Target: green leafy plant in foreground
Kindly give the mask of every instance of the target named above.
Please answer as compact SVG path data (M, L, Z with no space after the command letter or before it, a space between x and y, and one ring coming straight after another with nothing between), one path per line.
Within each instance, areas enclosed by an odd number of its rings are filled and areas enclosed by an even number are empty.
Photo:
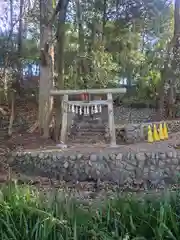
M153 199L147 198L141 199L132 196L128 196L121 198L117 196L115 199L96 204L91 204L87 206L81 204L74 200L67 199L66 197L62 198L59 193L49 194L50 197L42 194L36 190L31 189L27 186L21 187L14 185L10 185L3 188L0 193L0 239L27 240L52 240L67 239L80 240L89 239L126 240L130 239L137 240L149 239L153 240L168 239L180 239L180 226L179 222L180 210L180 200L178 192L174 195L167 194L165 198Z

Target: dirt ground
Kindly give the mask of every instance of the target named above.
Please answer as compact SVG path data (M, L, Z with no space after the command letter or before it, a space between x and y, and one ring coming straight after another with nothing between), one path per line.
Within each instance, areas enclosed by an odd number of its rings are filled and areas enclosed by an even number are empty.
M173 148L180 144L180 131L179 133L175 133L170 135L168 140L157 142L152 143L142 142L134 144L120 145L115 146L117 147L111 147L110 145L98 143L96 144L73 144L69 144L66 146L61 148L61 146L57 143L50 139L45 139L39 136L37 132L32 134L28 133L20 134L14 134L11 138L4 141L0 145L0 152L7 147L10 151L21 150L34 150L38 151L43 149L46 150L60 149L64 151L72 151L76 150L78 152L93 152L106 151L108 152L113 150L114 151L119 151L126 152L133 151L143 151L141 152L148 151L161 151L163 152Z
M33 134L27 133L27 130L19 132L17 130L10 139L5 139L2 141L0 141L0 155L4 155L4 152L17 150L30 149L28 150L46 149L59 148L59 146L51 139L46 140L41 137L38 132L34 132ZM128 145L121 145L117 146L118 151L152 151L150 150L157 151L168 151L166 150L173 147L176 145L180 145L180 132L178 133L172 134L169 136L169 140L165 141L158 142L151 144L145 142ZM38 106L34 103L29 101L25 100L20 100L17 105L16 110L17 114L25 119L29 123L29 127L34 124L37 118ZM111 147L103 144L96 144L88 145L89 144L84 145L80 144L72 145L70 143L64 151L74 151L74 150L83 152L90 151L92 152L103 151L106 149L106 151L112 151Z

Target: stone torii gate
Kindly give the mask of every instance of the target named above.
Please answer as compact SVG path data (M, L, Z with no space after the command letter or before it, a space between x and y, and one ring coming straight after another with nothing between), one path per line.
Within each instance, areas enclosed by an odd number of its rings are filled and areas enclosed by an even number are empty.
M66 143L67 131L67 117L68 111L71 112L78 113L82 108L84 112L88 115L90 111L88 110L94 108L95 111L102 111L100 110L102 106L108 106L108 121L109 125L110 141L111 147L116 146L116 140L115 127L114 120L113 101L112 94L116 93L125 94L127 89L123 88L116 88L114 89L96 89L76 90L51 90L50 93L51 96L63 96L62 103L62 122L61 133L61 137L60 139L62 143ZM96 95L101 94L106 94L107 96L107 100L102 100L82 101L69 101L68 98L69 95L78 95L81 94L92 94Z

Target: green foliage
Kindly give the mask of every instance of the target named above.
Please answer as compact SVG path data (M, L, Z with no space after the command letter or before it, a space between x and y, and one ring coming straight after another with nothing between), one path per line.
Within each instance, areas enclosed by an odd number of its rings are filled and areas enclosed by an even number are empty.
M23 41L22 56L23 60L28 62L28 61L32 62L33 61L37 61L39 58L39 54L37 42L33 39L24 39Z
M84 29L84 50L83 57L87 67L83 74L78 72L79 64L82 57L79 57L78 49L81 44L78 37L78 27L76 23L66 25L67 28L65 60L65 79L66 87L71 88L84 88L84 86L93 87L106 87L112 84L117 87L117 79L127 79L128 84L137 83L138 87L139 97L143 99L144 97L155 100L157 95L156 86L161 80L160 73L163 67L168 43L172 36L173 14L172 5L167 5L165 0L157 1L126 1L120 2L118 8L114 1L108 0L105 7L105 2L96 0L95 2L89 3L82 1L81 23ZM74 18L76 19L76 5L74 9L75 14ZM105 24L103 28L103 20L105 16ZM103 11L106 7L106 13ZM89 46L92 48L89 52ZM95 34L93 32L95 28Z
M111 54L100 49L99 50L91 52L91 56L80 57L78 58L74 61L73 65L69 66L68 70L68 74L67 74L65 83L67 88L79 88L77 87L84 88L99 88L104 87L104 88L108 87L111 82L117 74L118 68L118 67L117 63L113 61L113 58ZM82 58L83 60L87 66L88 71L89 69L89 63L91 63L91 68L93 69L90 74L90 72L89 71L85 72L84 71L82 76L77 75L78 69L78 63L79 63ZM87 81L87 86L86 84Z
M72 239L76 240L91 239L109 239L114 240L119 239L123 240L127 239L138 240L136 239L158 240L171 239L178 240L180 235L180 226L179 219L180 215L179 206L180 201L179 194L166 194L161 197L145 197L141 200L134 196L116 197L111 200L105 200L96 204L84 205L79 202L69 198L64 197L60 192L48 193L44 194L30 188L28 186L20 187L11 184L0 191L0 203L1 207L0 216L0 235L1 239L26 240L39 240Z
M80 2L80 12L78 16L78 5L71 1L69 5L65 27L66 36L65 43L64 71L65 85L66 88L85 88L117 86L120 79L127 79L129 86L133 83L137 83L138 93L137 98L142 99L147 98L150 100L156 100L157 94L157 85L161 80L161 70L163 69L167 51L167 46L173 34L173 5L164 0L133 0L117 1L111 0L103 1L97 0L89 2L82 0ZM36 61L39 55L38 44L40 38L39 21L39 4L35 3L32 8L28 11L26 18L30 39L23 39L22 50L22 62L28 62ZM10 48L5 49L2 47L0 54L4 56L7 51L11 53L11 64L14 68L14 63L18 62L17 51ZM54 36L56 34L58 22L54 23ZM55 49L55 57L59 54ZM57 64L55 64L55 70L57 73ZM79 21L82 29L80 33ZM56 1L52 0L53 7Z
M153 70L155 71L150 70L146 76L139 78L139 80L137 84L137 86L138 98L142 100L148 98L150 100L156 100L157 94L157 85L160 81L160 73L161 72Z

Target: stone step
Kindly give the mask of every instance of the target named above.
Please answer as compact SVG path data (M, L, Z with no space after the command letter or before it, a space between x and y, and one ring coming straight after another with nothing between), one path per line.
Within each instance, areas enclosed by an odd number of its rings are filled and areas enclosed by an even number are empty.
M76 123L72 125L82 127L87 127L98 128L96 127L101 128L105 127L104 124L98 123L93 123L84 122L80 123Z
M104 142L100 141L96 141L92 140L89 141L80 140L76 141L70 141L69 144L89 144L89 145L101 143L106 144L106 142L102 141Z
M74 134L74 136L79 137L84 137L82 136L87 137L92 137L92 138L97 136L101 137L99 136L104 136L104 133L99 133L85 132L76 132L78 133Z
M79 119L76 120L75 118L74 122L78 124L80 123L91 124L102 124L101 121L102 120L96 119L88 119L84 120L83 118L83 120Z
M99 134L93 134L95 135L87 134L78 134L74 135L75 136L71 135L70 138L83 138L84 139L89 138L94 139L92 138L96 139L99 138L103 138L106 136Z
M105 129L103 128L101 129L97 128L99 129L87 128L80 128L75 131L80 132L90 132L97 133L95 132L105 133Z
M90 143L97 143L101 142L105 143L106 142L105 139L97 138L98 139L93 138L93 139L85 137L83 138L82 138L69 139L69 142L76 144L74 143L87 143L85 144Z
M105 133L97 132L96 133L92 132L77 132L74 134L70 134L70 136L74 137L72 136L79 137L89 137L93 138L94 136L94 138L99 137L104 137L105 135Z
M103 131L107 128L104 126L96 125L98 126L90 125L85 125L87 126L83 125L73 125L72 124L71 129L86 130L84 131L90 130L95 131L100 130L98 131Z

